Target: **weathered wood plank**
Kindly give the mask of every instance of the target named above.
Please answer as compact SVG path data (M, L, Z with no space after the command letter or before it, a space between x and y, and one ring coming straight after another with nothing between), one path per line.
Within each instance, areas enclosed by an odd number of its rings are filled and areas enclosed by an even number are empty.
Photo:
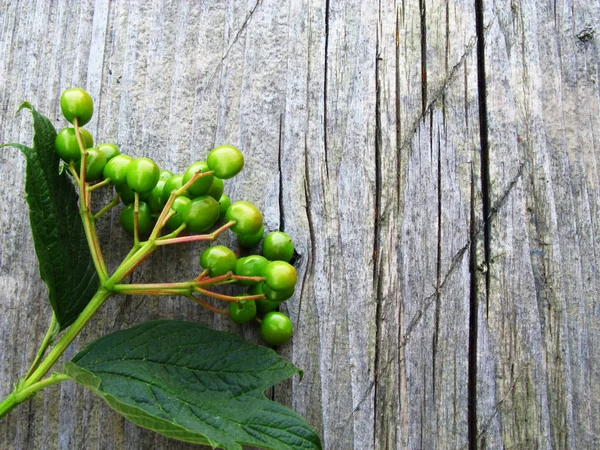
M600 429L598 366L600 362L598 237L600 232L598 35L600 5L585 1L520 1L516 2L416 0L399 2L274 0L187 1L41 2L2 2L0 12L0 141L30 142L29 117L11 118L21 100L30 100L60 127L64 126L57 103L62 90L75 84L86 88L96 100L96 113L88 126L98 142L116 140L125 152L154 158L161 166L179 172L218 143L230 142L245 150L248 168L225 186L233 198L251 200L264 210L267 229L285 229L297 242L299 289L284 307L296 326L294 340L279 351L305 371L305 377L278 386L268 394L298 411L319 431L326 449L409 448L596 448ZM24 160L15 150L0 152L0 365L0 395L5 395L33 358L48 322L45 288L38 278L22 188ZM63 382L24 404L0 423L0 443L8 449L175 449L194 448L133 426L75 384ZM118 298L108 302L67 352L66 359L100 335L156 317L198 320L215 327L239 332L249 341L258 342L256 330L232 324L182 299ZM137 282L182 279L197 271L199 245L161 250L132 277ZM99 233L112 268L126 253L116 211L100 222ZM475 29L479 12L483 29ZM106 192L97 204L110 200ZM221 242L235 245L228 235Z

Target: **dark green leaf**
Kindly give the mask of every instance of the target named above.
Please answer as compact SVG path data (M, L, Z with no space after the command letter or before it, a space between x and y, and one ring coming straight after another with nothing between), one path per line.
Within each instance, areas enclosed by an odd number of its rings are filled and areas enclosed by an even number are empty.
M198 323L160 320L147 323L103 337L90 345L65 366L66 373L99 395L113 408L135 423L169 437L184 441L210 445L214 448L241 449L243 444L269 449L321 449L319 437L300 416L291 410L266 398L263 393L267 388L300 372L296 367L282 359L273 350L244 342L236 335L210 329Z
M59 173L60 160L54 149L56 131L50 121L38 112L28 103L24 102L19 109L27 109L32 112L34 129L33 148L17 144L5 144L21 150L27 160L25 189L27 202L29 206L29 215L35 250L38 258L41 277L48 287L49 300L57 318L61 330L71 324L85 307L97 290L98 279L88 247L83 226L79 215L78 198L73 185L65 173Z

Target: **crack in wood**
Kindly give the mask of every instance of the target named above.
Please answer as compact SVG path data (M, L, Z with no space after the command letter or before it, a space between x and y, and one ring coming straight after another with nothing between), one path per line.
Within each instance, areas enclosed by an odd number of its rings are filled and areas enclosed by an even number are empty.
M441 301L440 289L442 266L442 187L441 164L441 140L440 131L438 128L437 143L438 150L437 161L437 221L437 230L438 234L437 238L436 261L436 289L434 323L434 332L432 340L432 378L436 380L436 364L438 348ZM436 384L433 383L433 398L435 401L436 395ZM433 114L431 114L431 119L430 130L433 130ZM431 145L434 143L431 139Z
M376 46L375 77L376 88L375 119L376 128L375 133L375 206L374 223L373 246L373 284L375 288L376 296L376 303L375 322L376 326L375 333L375 340L376 344L374 362L374 367L378 368L380 357L380 348L377 344L380 340L381 332L381 322L382 308L381 295L382 291L381 274L382 267L378 262L380 255L380 244L379 242L381 230L380 212L382 191L381 181L382 177L381 170L381 163L380 159L381 155L382 137L381 114L381 90L379 72L380 57L379 34L377 34ZM375 384L375 393L373 403L373 409L377 412L377 387ZM372 431L375 433L375 426Z
M444 290L454 272L460 265L465 254L469 251L483 231L485 224L493 219L505 203L513 189L517 184L522 175L524 169L528 163L526 162L521 164L514 178L512 179L504 193L495 203L490 212L489 217L476 227L467 241L454 255L450 266L444 275L439 287L435 292L424 299L424 306L415 313L408 325L405 332L398 345L399 350L405 347L409 340L412 332L420 322L423 316L435 302ZM353 414L357 412L369 396L371 391L376 387L379 377L386 372L396 361L401 362L401 358L394 356L385 362L385 365L376 374L373 381L369 385L348 417L345 422L345 426L348 426L348 422L352 419ZM473 190L472 195L474 195L474 186L472 182L471 185ZM472 216L472 224L477 223Z
M471 165L470 201L469 260L469 313L468 336L468 357L467 390L467 424L468 444L470 449L475 449L477 440L477 363L478 309L477 268L477 260L476 241L477 231L475 227L476 221L475 202L476 204L475 179L473 165Z
M427 35L426 12L426 0L419 0L420 20L420 36L421 58L421 86L422 114L424 114L427 108Z
M476 47L477 41L477 35L472 36L467 45L464 52L456 64L452 68L447 77L443 80L442 85L431 97L431 99L425 109L413 122L410 128L409 135L403 140L399 146L399 150L403 150L407 148L412 144L413 138L417 130L419 125L436 105L438 101L448 89L449 85L453 82L458 71L463 66L466 59ZM492 26L496 19L494 17L483 29L484 37L487 33L488 29Z
M257 8L262 2L262 0L257 0L253 7L251 9L246 16L241 26L234 37L231 43L227 48L225 52L222 56L219 62L215 68L212 75L214 77L217 71L219 70L223 63L227 58L231 50L237 42L241 35L248 25L253 15Z
M283 138L283 134L282 130L283 124L283 115L280 115L279 133L278 146L278 163L279 185L278 199L279 213L279 231L285 231L285 217L284 210L283 187L282 158Z
M329 180L328 157L327 113L327 108L328 70L328 60L329 42L330 0L326 0L325 7L325 31L324 63L323 76L324 80L323 87L323 134L324 154L326 174Z

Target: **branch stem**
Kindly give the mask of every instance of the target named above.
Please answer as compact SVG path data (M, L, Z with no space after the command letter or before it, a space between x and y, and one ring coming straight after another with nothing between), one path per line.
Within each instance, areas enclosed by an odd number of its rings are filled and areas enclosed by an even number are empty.
M38 366L47 349L52 343L56 337L59 331L59 325L55 314L53 313L50 325L36 356L31 366L24 379L26 381Z
M37 369L32 373L28 379L24 381L20 387L21 390L28 388L39 381L50 369L91 318L108 297L113 294L101 286L85 308L61 338L58 340L53 348L39 365Z

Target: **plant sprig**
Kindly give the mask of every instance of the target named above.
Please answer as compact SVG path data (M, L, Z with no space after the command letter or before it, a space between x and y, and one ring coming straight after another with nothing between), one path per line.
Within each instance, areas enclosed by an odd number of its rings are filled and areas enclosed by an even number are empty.
M259 322L261 338L272 345L284 344L292 335L291 320L273 309L293 294L297 274L289 262L293 255L291 239L277 235L264 244L271 260L259 255L243 257L224 246L211 246L201 254L202 271L192 280L161 283L132 284L123 281L159 247L201 241L213 242L228 229L237 235L241 247L256 245L264 236L262 216L256 207L244 201L231 203L220 180L234 177L243 167L243 154L233 146L219 146L209 152L207 160L193 163L182 177L163 175L153 160L124 156L113 143L93 147L93 138L83 127L93 116L93 102L86 92L78 88L66 90L61 97L61 110L71 125L57 133L50 121L26 102L20 107L32 111L34 127L34 144L31 148L18 144L6 144L20 149L27 158L26 190L32 228L42 279L47 283L53 311L49 329L29 370L17 383L12 393L0 404L0 419L41 389L69 379L90 388L121 414L138 424L177 439L231 449L241 449L242 443L270 449L322 448L318 436L299 415L264 398L263 390L300 371L266 348L243 343L238 337L188 322L165 321L151 322L103 337L82 351L60 371L48 375L63 353L107 299L116 295L183 296L211 311L229 317L237 323ZM133 236L132 249L111 274L105 263L95 223L121 202L130 203L121 211L121 223ZM97 212L92 211L92 195L99 189L115 184L117 195ZM238 378L212 392L214 370L236 371ZM250 290L240 295L226 295L212 289L225 284L245 284ZM183 371L179 377L166 379L162 374L174 355L180 355L176 361ZM172 406L173 393L180 392L188 408L199 409L192 417L182 416L181 405ZM118 354L114 342L121 342L120 348L147 349L143 359ZM222 310L202 299L203 295L229 304L229 310ZM227 342L228 353L212 362L218 343ZM228 418L220 428L203 418L213 414ZM113 361L117 357L126 373L136 373L136 379L121 376ZM258 374L272 374L251 388ZM197 350L189 354L182 353L182 343ZM134 400L126 394L134 388L140 393ZM205 394L189 398L190 389ZM61 158L68 171L58 171ZM106 371L114 371L110 378L105 378ZM195 372L193 379L184 375Z

